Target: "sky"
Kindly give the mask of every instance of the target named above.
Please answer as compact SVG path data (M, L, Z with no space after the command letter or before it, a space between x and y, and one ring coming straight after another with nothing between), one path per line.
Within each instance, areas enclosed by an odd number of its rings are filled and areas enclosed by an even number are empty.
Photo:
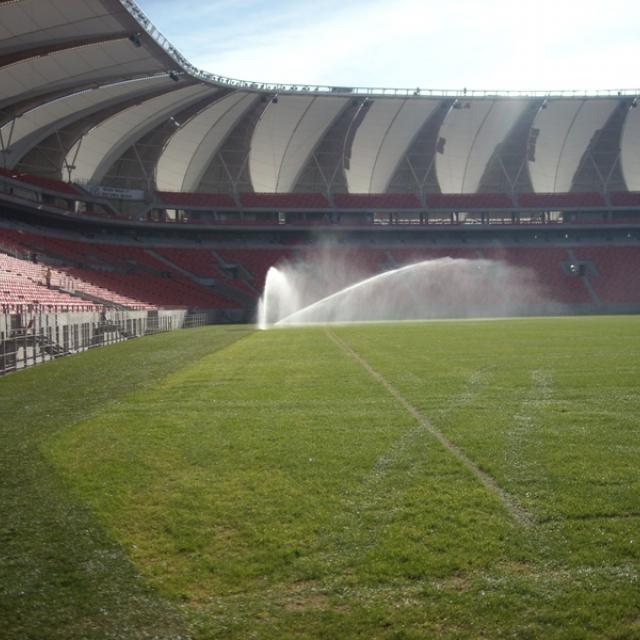
M163 34L196 66L206 71L241 80L272 83L362 87L388 87L457 90L575 90L632 89L640 87L640 2L625 0L536 0L283 0L192 0L182 3L171 0L137 0L140 7Z

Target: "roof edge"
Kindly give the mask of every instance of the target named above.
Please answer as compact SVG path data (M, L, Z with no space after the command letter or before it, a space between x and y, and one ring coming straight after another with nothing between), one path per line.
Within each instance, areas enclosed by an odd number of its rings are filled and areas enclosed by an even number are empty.
M435 97L484 98L523 98L546 97L579 98L640 96L640 88L629 88L588 90L580 89L558 90L517 90L441 89L416 87L408 88L360 87L334 86L313 84L286 84L235 79L201 70L193 65L158 29L140 8L135 0L117 0L163 51L187 73L198 79L215 85L266 93L328 95L363 97L404 97L427 98Z

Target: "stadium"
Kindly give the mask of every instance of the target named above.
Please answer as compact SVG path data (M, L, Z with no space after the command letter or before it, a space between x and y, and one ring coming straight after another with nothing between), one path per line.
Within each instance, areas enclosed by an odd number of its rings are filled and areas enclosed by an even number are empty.
M266 83L232 79L197 69L167 40L133 0L5 0L0 3L0 461L0 626L8 638L635 638L640 636L638 423L640 412L640 112L638 90L535 92L374 88Z

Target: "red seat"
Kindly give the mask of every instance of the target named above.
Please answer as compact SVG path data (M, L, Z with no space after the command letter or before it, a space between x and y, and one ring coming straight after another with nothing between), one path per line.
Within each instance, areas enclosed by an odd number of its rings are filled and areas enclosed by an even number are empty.
M574 193L523 193L518 195L518 201L520 206L524 208L531 208L561 210L569 208L602 208L606 207L603 196L599 193L591 192L578 192Z
M423 208L418 198L413 193L385 193L381 194L353 193L339 193L334 195L334 200L336 208L342 209L375 210L385 209L398 210L417 210Z
M327 209L329 206L329 202L323 194L319 193L242 193L240 199L243 207L248 208L255 208L275 210L292 209L296 210L305 209Z
M429 208L460 211L479 210L506 209L512 209L514 206L511 198L508 194L502 193L477 193L455 194L445 193L437 194L435 193L427 195L427 203Z

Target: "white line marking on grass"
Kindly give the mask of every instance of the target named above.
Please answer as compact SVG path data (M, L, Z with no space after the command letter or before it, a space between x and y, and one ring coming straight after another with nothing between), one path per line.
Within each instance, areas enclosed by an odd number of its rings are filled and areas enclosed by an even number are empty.
M407 411L415 420L480 481L482 485L497 497L514 519L521 525L528 526L533 525L533 518L515 499L499 486L493 478L479 467L465 454L463 450L449 440L415 407L381 374L377 371L347 343L340 338L329 328L325 328L327 336L345 353L362 367L367 373L384 387Z
M443 419L450 413L463 407L473 402L482 387L490 382L493 367L485 367L471 373L466 386L462 393L449 398L445 406L439 410L439 416ZM397 441L393 443L389 450L378 458L372 470L372 475L377 480L385 471L389 467L398 461L400 457L416 440L422 434L427 433L422 424L418 423L415 427L404 433Z
M508 466L507 474L510 480L525 485L534 482L539 486L548 483L548 478L545 473L536 447L540 447L539 432L543 425L542 411L549 406L553 393L553 372L535 369L529 372L531 384L523 393L517 412L512 417L509 428L506 433L506 440L505 461Z

